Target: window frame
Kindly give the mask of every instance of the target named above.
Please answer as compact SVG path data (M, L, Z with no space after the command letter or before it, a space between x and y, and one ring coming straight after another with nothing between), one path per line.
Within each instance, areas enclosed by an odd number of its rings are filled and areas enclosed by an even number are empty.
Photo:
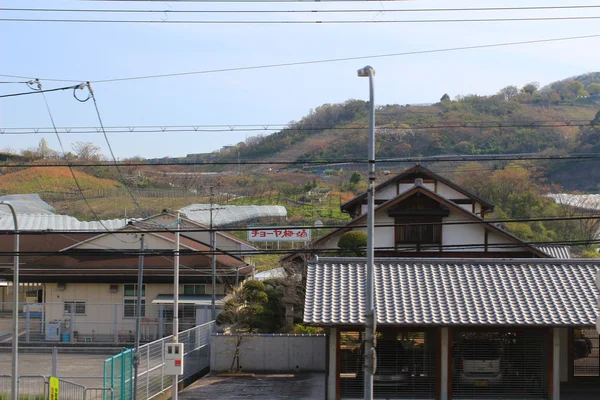
M206 288L207 290L206 284L183 284L183 295L193 296L197 296L206 295ZM190 294L186 293L186 287L193 287L194 289L194 293ZM196 290L199 287L203 287L202 293L197 293Z
M442 245L442 216L395 216L394 240L395 246L414 245ZM418 224L421 223L433 224L431 225L421 226L417 225L407 226L399 226L402 224ZM426 232L428 227L431 232ZM402 236L406 239L401 240ZM427 238L423 237L427 234Z
M137 318L137 284L123 284L123 319L133 319ZM146 315L146 300L145 296L147 287L146 288L146 284L142 284L141 309L141 313L140 317L145 319ZM133 286L133 295L128 295L127 292L128 289L127 286ZM133 313L128 311L133 307Z
M78 300L66 300L64 301L63 302L63 314L64 316L68 316L72 315L71 312L71 304L75 304L75 311L74 315L77 316L83 316L87 315L87 306L86 301ZM83 305L83 312L78 312L78 306L80 306ZM67 305L69 305L69 306L68 310L66 309Z

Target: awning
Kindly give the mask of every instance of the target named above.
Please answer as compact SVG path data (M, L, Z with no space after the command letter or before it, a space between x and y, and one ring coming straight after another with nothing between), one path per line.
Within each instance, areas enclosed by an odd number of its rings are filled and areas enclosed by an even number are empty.
M211 296L201 295L203 296L191 295L179 295L179 304L190 304L206 306L211 306L212 302ZM152 302L152 304L173 304L174 300L174 295L158 295ZM224 296L216 296L215 302L216 306L222 306Z

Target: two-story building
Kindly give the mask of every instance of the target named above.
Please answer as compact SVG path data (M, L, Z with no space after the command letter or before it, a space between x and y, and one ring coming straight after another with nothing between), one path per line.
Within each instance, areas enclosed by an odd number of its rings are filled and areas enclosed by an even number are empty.
M377 371L374 377L375 398L421 399L559 399L575 386L579 390L582 381L591 382L582 395L600 392L599 340L594 326L597 316L598 289L594 281L600 264L597 260L551 258L550 251L525 242L485 218L493 209L493 205L424 167L418 165L376 186L374 287L377 325ZM363 355L365 258L331 257L341 236L352 229L366 232L366 193L340 206L354 218L346 225L312 242L310 251L317 254L306 267L305 323L328 328L327 399L363 398ZM282 262L302 265L303 256L291 253Z

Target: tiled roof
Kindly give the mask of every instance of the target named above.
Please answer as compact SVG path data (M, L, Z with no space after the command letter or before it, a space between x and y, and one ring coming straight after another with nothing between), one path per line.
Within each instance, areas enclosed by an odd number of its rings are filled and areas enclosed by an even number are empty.
M382 325L481 325L567 326L592 325L596 323L599 291L595 284L600 260L571 259L572 261L544 259L485 260L411 259L376 259L374 274L377 322ZM364 304L365 264L364 259L321 258L308 265L304 314L304 323L327 325L346 325L363 324Z
M565 259L570 259L571 257L570 251L568 246L539 246L538 249L551 256L554 258Z

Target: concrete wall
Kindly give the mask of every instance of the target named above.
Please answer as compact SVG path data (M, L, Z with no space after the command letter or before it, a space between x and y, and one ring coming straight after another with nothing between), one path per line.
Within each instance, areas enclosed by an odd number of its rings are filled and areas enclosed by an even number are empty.
M242 372L261 372L282 373L305 372L324 372L326 368L326 335L296 335L258 334L256 335L244 335L241 350L239 365ZM211 340L211 372L217 372L229 371L234 355L238 335L212 335Z

